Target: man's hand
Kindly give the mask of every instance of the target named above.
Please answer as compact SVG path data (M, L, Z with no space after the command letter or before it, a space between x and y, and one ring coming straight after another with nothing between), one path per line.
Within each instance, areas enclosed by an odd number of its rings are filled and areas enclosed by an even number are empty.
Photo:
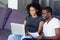
M39 39L43 38L43 35L39 35L39 36L33 38L35 38Z

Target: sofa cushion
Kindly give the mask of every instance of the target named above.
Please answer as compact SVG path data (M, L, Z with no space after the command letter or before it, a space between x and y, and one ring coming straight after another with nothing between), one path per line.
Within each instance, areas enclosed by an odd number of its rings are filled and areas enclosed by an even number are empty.
M8 11L9 13L8 8L4 8L0 7L0 29L2 29L3 25L4 25L6 16L9 16L6 14L9 14Z
M24 20L27 15L25 12L19 12L18 10L14 10L13 8L11 15L9 17L7 23L6 21L5 29L10 30L11 30L11 26L10 23L18 23L23 24Z

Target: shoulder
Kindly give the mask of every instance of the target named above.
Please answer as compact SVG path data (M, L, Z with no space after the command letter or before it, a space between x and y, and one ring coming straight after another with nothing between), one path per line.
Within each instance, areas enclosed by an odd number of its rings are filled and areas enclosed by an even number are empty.
M54 17L53 20L55 22L60 22L60 20L59 19Z
M57 18L53 18L53 22L54 28L60 28L60 20Z
M30 18L30 16L26 16L25 19Z
M26 16L25 20L27 21L31 19L31 16Z

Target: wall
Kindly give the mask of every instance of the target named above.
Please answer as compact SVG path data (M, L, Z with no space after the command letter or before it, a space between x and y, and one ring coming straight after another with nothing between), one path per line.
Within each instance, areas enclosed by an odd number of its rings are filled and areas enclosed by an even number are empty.
M21 11L25 11L27 9L25 9L27 4L31 3L33 1L31 0L18 0L18 10Z
M49 6L49 0L40 0L43 2L41 2L43 7Z
M8 7L14 9L16 9L20 11L25 11L26 5L32 2L32 0L8 0Z
M8 7L14 9L16 9L17 11L18 7L18 0L8 0Z

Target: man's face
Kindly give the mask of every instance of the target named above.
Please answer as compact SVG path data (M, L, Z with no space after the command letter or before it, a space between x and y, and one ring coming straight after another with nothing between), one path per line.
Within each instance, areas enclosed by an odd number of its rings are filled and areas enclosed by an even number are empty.
M48 19L49 17L49 12L48 14L47 10L42 10L42 15L44 19Z

